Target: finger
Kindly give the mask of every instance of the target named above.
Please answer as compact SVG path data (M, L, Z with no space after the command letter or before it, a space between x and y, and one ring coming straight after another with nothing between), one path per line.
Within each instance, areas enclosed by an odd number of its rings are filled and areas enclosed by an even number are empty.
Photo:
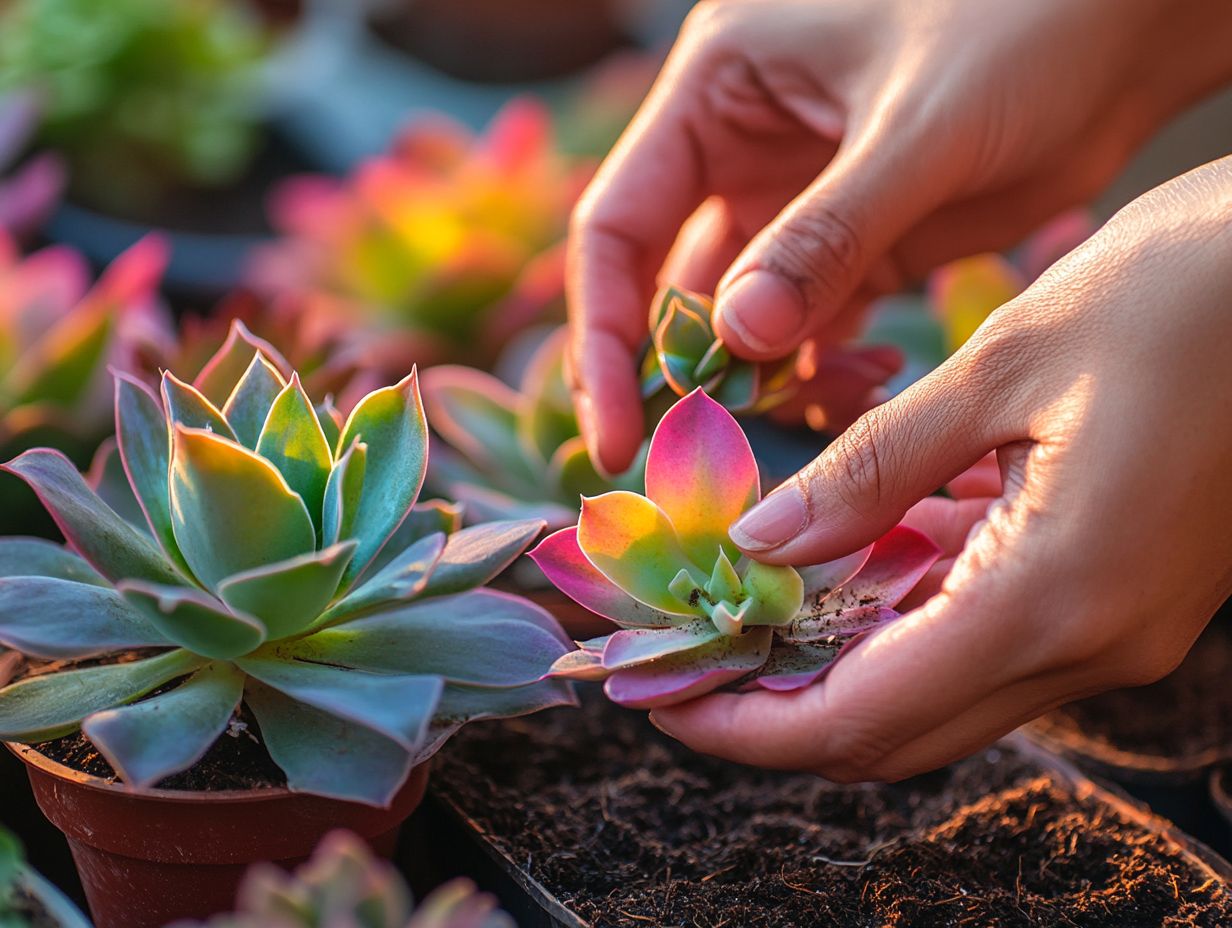
M760 360L782 357L799 345L807 332L821 327L840 311L866 275L898 237L933 209L947 191L944 169L932 172L918 153L928 146L915 144L906 129L886 128L886 118L869 120L873 127L844 145L822 174L751 241L721 280L716 297L716 316L719 333L737 355Z
M1017 701L997 699L1001 692L1050 671L1051 645L1032 620L1040 609L1061 608L1056 595L1041 591L1054 556L1049 546L1023 540L1020 517L1008 505L991 512L958 561L942 593L887 626L839 660L820 684L792 693L758 693L712 697L654 712L657 724L695 749L747 763L790 769L810 769L840 781L882 775L885 762L904 747L982 705L982 713L953 729L953 739L937 748L938 757L1012 724L1025 707L1037 708L1027 689L1016 691Z
M692 126L688 50L674 51L639 112L582 197L572 219L567 261L567 292L571 332L571 352L579 414L586 443L595 462L611 474L625 470L631 462L642 440L640 401L634 373L636 355L645 337L647 308L655 285L655 277L682 225L704 197Z
M759 560L777 564L813 564L832 560L874 541L900 520L910 507L966 470L989 451L1026 437L1029 427L1029 380L1014 376L1023 359L996 338L982 338L968 344L942 366L894 398L869 411L822 452L809 466L779 487L729 529L733 542Z
M745 243L724 200L718 197L711 197L691 216L682 229L658 275L659 286L674 286L706 294L713 293L723 273L739 253Z

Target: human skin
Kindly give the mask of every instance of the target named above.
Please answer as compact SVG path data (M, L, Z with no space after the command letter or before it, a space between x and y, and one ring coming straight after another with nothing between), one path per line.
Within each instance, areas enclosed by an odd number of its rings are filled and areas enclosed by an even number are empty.
M1054 705L1109 688L1151 682L1175 667L1232 586L1232 492L1223 476L1232 451L1232 338L1232 159L1199 168L1137 200L988 321L969 343L929 377L862 417L813 463L734 527L731 536L748 554L772 563L812 564L858 549L902 519L933 534L949 555L912 600L913 610L844 658L821 684L796 693L718 694L652 714L658 725L698 750L765 766L812 770L837 780L901 778L964 755ZM747 0L706 6L691 19L645 107L584 198L575 220L570 269L573 372L585 437L602 466L620 471L642 437L633 358L644 337L645 309L657 275L697 289L715 288L719 330L735 353L760 360L783 356L804 340L833 341L851 330L866 299L955 256L1010 245L1054 213L1092 197L1167 116L1229 77L1232 14L1207 0L1044 0L1038 3ZM1003 477L999 498L925 499L994 451ZM958 494L997 492L985 473Z

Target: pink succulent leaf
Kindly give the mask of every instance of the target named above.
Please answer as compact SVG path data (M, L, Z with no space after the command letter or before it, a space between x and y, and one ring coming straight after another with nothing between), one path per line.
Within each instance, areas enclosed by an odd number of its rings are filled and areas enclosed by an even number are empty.
M613 491L597 497L583 499L577 530L577 543L591 564L625 593L657 610L679 615L700 615L700 609L680 599L670 591L671 585L682 569L694 576L695 586L702 586L705 575L689 558L668 516L653 502L645 497L626 491Z
M692 562L708 572L722 547L733 561L741 556L728 537L728 527L760 498L760 482L756 461L743 430L727 410L698 389L672 406L655 429L647 458L645 482L647 496L665 513ZM581 545L589 552L591 546L584 538Z
M567 653L556 660L552 666L550 676L560 678L589 681L600 681L606 679L611 673L603 667L601 656L589 651L579 649Z
M894 607L916 586L941 555L941 549L923 533L898 525L875 543L867 560L860 571L826 601L837 598L840 607L863 606Z
M161 235L148 234L118 256L105 270L90 294L89 299L113 304L122 310L148 299L156 292L170 259L170 242Z
M800 689L813 683L827 671L840 652L842 645L836 644L797 643L776 639L767 663L757 672L757 676L742 688L759 688L780 692Z
M763 666L771 649L772 631L768 628L756 628L736 637L726 636L685 653L668 656L648 664L616 671L606 682L605 691L612 700L629 708L646 709L676 704L712 691L739 679Z
M712 642L723 636L710 619L701 619L687 624L665 629L623 629L608 636L602 655L602 666L609 671L640 665L672 655L682 654Z
M844 606L831 600L823 600L820 604L782 629L782 635L785 639L799 643L812 643L826 641L833 638L846 638L875 628L898 617L898 613L892 608L873 605Z
M578 545L576 527L561 529L545 538L529 555L544 574L555 586L586 609L626 627L660 628L680 624L682 617L657 610L631 597L594 567Z
M822 564L796 568L804 582L804 599L806 603L810 602L815 603L822 597L826 596L856 575L868 559L872 549L871 544L850 555Z

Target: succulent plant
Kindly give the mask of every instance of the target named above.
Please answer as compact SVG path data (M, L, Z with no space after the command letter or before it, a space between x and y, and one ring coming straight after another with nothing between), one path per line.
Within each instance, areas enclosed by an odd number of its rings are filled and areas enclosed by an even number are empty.
M153 203L168 185L212 187L228 183L244 170L255 150L259 115L253 105L256 70L267 44L263 29L244 6L227 0L107 0L10 0L0 6L0 91L36 91L46 104L37 140L67 158L74 194L93 205L123 213Z
M728 538L728 527L761 498L758 469L745 436L731 414L698 389L671 407L654 432L646 464L646 496L618 490L584 500L578 524L550 535L530 554L548 578L577 603L621 626L615 633L585 642L556 662L552 674L566 678L606 680L606 692L614 701L637 709L672 704L727 686L787 691L801 688L820 678L850 642L898 616L893 607L914 587L939 556L938 549L924 534L898 526L871 546L835 562L797 569L745 560Z
M37 744L81 729L126 783L144 787L195 764L227 728L241 701L258 723L264 745L293 790L380 805L389 804L411 771L469 719L515 715L573 700L567 688L542 676L569 645L552 617L524 599L478 588L505 568L542 530L541 520L490 523L455 532L454 515L438 504L416 505L427 460L427 429L415 373L362 399L345 420L326 403L314 406L300 383L239 328L191 385L165 373L159 397L129 374L116 377L116 442L125 474L148 526L139 531L92 489L62 455L47 449L30 450L4 466L38 492L73 551L18 538L0 538L0 643L34 658L58 661L0 689L0 738ZM88 657L96 666L71 666Z
M29 142L38 120L40 110L36 96L33 92L13 92L0 97L0 232L15 237L24 237L33 233L51 213L61 195L65 178L63 166L58 157L50 152L38 155L19 165L14 165ZM11 169L7 179L3 173Z
M61 892L26 864L22 845L12 833L0 825L0 928L89 928L89 922Z
M359 334L424 363L464 360L481 366L492 359L513 335L561 304L563 285L563 241L569 212L586 172L555 151L547 112L537 103L523 99L507 105L480 139L471 138L464 130L439 121L414 124L385 155L365 163L346 181L311 176L286 182L271 200L271 219L284 238L257 253L251 274L255 288L266 295L295 295L306 310L335 313L361 325Z
M88 266L76 252L63 247L49 247L22 259L15 246L0 233L0 447L9 450L35 436L60 442L74 440L90 447L110 430L109 366L131 367L140 356L165 350L171 338L171 324L156 290L167 260L167 247L158 237L148 237L117 258L96 283L90 287Z
M469 516L480 519L542 518L552 530L576 523L579 497L617 488L631 488L642 485L640 463L614 481L601 477L591 462L580 434L571 398L562 373L567 331L560 327L543 341L525 366L517 390L490 374L463 366L443 365L427 369L423 376L424 401L434 430L445 446L435 446L429 481L446 496L464 503Z
M699 387L726 408L734 412L763 412L787 400L795 389L795 356L769 366L733 357L712 326L713 300L709 297L676 287L666 287L657 294L651 308L649 321L650 341L643 360L641 377L643 398L648 401L661 395L684 397Z
M418 906L413 906L409 891L397 870L388 862L377 859L360 839L346 831L328 833L318 846L312 858L291 874L272 864L259 864L251 868L240 888L236 914L216 916L206 923L179 923L173 928L514 928L512 920L497 909L495 899L480 893L467 880L456 880L437 889Z

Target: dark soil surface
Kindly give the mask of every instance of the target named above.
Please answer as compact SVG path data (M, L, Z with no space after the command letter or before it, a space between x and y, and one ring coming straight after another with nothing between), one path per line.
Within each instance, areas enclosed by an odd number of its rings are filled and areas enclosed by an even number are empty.
M894 785L837 786L812 776L759 771L693 754L651 728L642 714L621 710L591 696L582 712L554 710L535 717L480 726L460 734L440 755L432 786L477 822L495 844L595 928L679 926L690 928L883 928L941 928L945 926L1117 926L1232 926L1232 898L1226 885L1162 837L1146 831L1116 807L1082 794L1010 747L993 748L937 773Z
M1232 626L1232 621L1216 618L1200 638L1179 668L1161 681L1147 686L1113 691L1064 706L1034 724L1057 739L1086 738L1120 751L1179 761L1232 748Z
M270 758L262 740L258 723L242 704L224 733L196 765L155 784L157 788L192 791L210 791L272 788L286 785L285 775ZM39 752L75 770L106 779L117 779L115 771L84 734L79 731L63 737L32 746ZM80 668L99 664L98 659L24 664L15 675L14 680L68 668ZM125 662L150 656L158 650L145 649L126 653L109 659L116 662ZM151 696L164 692L174 686L175 682L154 691Z
M270 788L286 785L285 776L268 755L255 722L244 709L232 721L228 729L197 764L156 784L156 788L192 791L240 790ZM39 752L67 766L85 773L108 779L117 778L113 768L80 731L68 736L34 746Z

